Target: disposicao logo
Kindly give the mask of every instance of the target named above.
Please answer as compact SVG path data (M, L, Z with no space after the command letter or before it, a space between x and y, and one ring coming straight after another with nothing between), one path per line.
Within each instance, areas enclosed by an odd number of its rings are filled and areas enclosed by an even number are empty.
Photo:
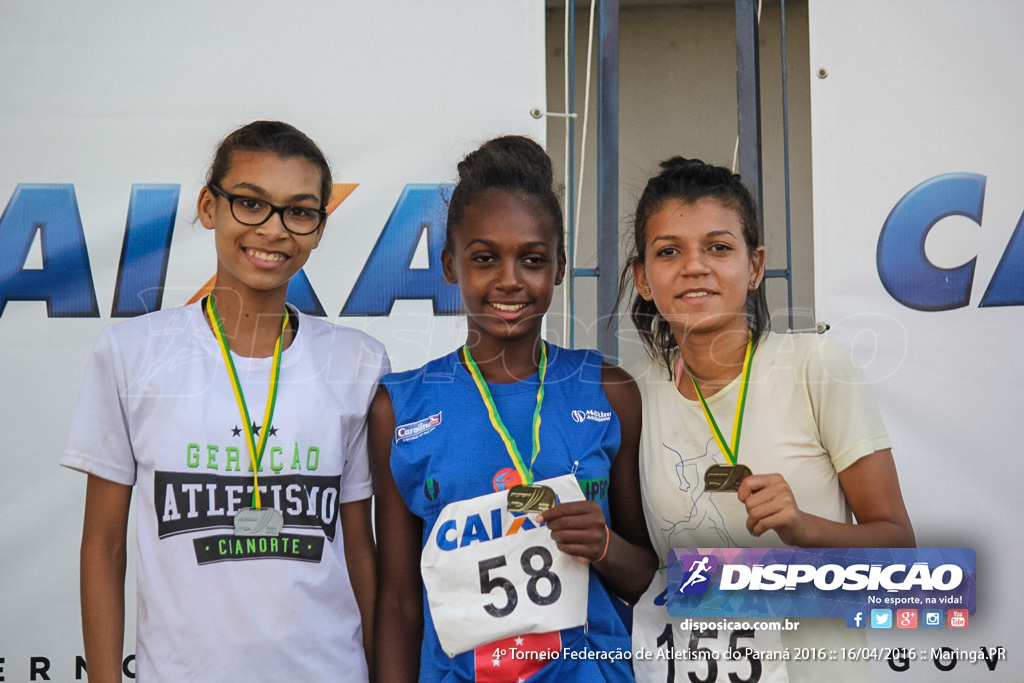
M688 567L684 575L684 579L677 592L682 595L697 595L704 594L710 585L709 575L715 572L718 564L716 556L711 555L693 555L680 557L679 562L682 567Z
M732 616L757 617L810 617L845 614L850 618L852 609L866 613L871 609L897 607L916 611L932 605L962 609L965 615L973 614L975 608L976 562L974 551L968 548L866 549L834 548L678 548L669 551L667 578L668 611L671 616L708 617ZM871 627L882 627L874 622L872 613Z

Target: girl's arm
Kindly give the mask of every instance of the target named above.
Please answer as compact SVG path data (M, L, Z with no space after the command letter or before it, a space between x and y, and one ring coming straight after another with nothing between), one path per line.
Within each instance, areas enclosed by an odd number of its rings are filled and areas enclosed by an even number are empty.
M857 525L836 522L800 511L787 481L779 474L753 475L743 479L738 492L739 498L746 506L748 514L747 528L756 537L769 530L775 530L785 544L803 547L913 547L915 543L914 533L903 499L895 466L890 449L883 449L861 458L838 474L840 484L857 520Z
M127 527L132 488L89 474L87 485L84 522L80 558L81 565L80 586L84 648L90 680L101 683L119 683L122 679L122 664L124 643L126 547Z
M374 605L376 597L376 551L371 520L371 499L353 501L341 504L339 514L342 532L347 568L361 618L364 650L372 681L374 616Z
M420 569L422 521L408 510L395 483L390 466L391 445L395 427L393 407L387 390L381 386L371 404L369 415L369 449L375 496L375 523L377 535L380 540L378 551L378 584L374 638L374 669L377 681L417 681L423 629L423 587Z
M605 364L602 374L602 384L609 401L620 422L621 436L620 448L611 466L609 487L610 527L607 532L603 515L598 504L588 501L560 504L539 515L537 520L546 522L559 548L565 552L588 559L618 596L631 603L636 602L647 588L657 567L657 560L649 539L641 503L639 468L639 446L641 423L641 396L632 376L620 368Z

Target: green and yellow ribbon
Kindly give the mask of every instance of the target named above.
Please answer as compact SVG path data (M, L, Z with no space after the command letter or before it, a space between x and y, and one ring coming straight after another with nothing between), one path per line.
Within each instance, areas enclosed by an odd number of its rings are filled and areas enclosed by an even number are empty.
M511 459L523 483L528 486L533 484L533 466L540 452L541 409L544 396L544 384L547 367L547 345L542 341L539 368L539 383L532 423L532 455L528 468L515 442L501 418L490 390L471 354L468 344L463 347L464 356L470 373L485 405L491 424L502 440Z
M723 435L697 383L689 366L684 364L699 399L706 420L713 433L720 450L726 458L730 465L736 465L738 460L741 429L749 383L750 370L753 351L752 332L748 331L748 341L746 346L741 383L739 390L734 418L731 449L726 443Z
M213 325L213 330L222 354L243 423L243 428L246 436L254 477L254 487L252 499L252 507L261 508L261 502L258 481L258 474L267 442L277 397L283 336L289 322L289 313L286 305L281 331L274 348L269 389L262 425L262 432L257 443L254 433L254 424L250 418L238 374L225 338L221 321L217 312L213 296L209 295L206 300L206 308Z

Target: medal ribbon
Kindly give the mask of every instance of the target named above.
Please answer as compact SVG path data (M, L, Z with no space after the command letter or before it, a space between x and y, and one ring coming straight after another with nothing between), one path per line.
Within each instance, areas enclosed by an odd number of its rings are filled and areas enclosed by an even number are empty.
M741 381L734 418L731 449L726 443L724 437L711 412L703 395L698 386L688 365L684 365L693 385L698 397L707 422L721 451L726 458L730 465L736 465L738 459L741 430L750 375L753 346L752 341L752 332L748 332L748 341L746 347Z
M524 484L528 486L532 485L534 477L532 470L540 450L540 441L539 434L541 422L540 414L544 396L544 383L547 367L547 354L546 343L542 342L539 369L539 383L532 423L532 455L528 469L515 442L501 418L490 390L470 352L468 344L463 347L464 355L471 375L485 405L492 425L501 438L512 461Z
M256 508L261 508L261 501L258 483L258 472L265 449L276 402L282 350L282 340L289 321L289 313L286 305L281 331L275 345L271 369L270 382L260 437L258 443L254 436L254 424L249 415L242 388L223 330L212 295L206 299L207 312L213 324L214 333L222 353L242 420L254 475L254 487L251 505Z

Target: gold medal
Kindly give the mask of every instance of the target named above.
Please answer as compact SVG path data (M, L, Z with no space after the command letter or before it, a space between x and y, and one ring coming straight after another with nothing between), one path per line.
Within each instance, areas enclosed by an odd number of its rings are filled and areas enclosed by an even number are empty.
M687 365L680 360L676 367L675 380L678 387L680 375L680 366L686 370L689 375L708 425L721 452L729 464L713 464L705 471L704 482L706 492L736 492L744 478L752 474L750 468L738 462L741 431L752 363L753 345L752 332L748 330L748 340L744 356L744 360L733 425L732 443L731 447L727 443L707 403L695 378Z
M751 470L744 464L730 465L714 464L705 471L704 479L705 491L710 492L733 492L737 491L743 479L752 474Z
M556 504L556 495L552 488L542 485L515 485L508 492L507 505L509 512L544 512Z

